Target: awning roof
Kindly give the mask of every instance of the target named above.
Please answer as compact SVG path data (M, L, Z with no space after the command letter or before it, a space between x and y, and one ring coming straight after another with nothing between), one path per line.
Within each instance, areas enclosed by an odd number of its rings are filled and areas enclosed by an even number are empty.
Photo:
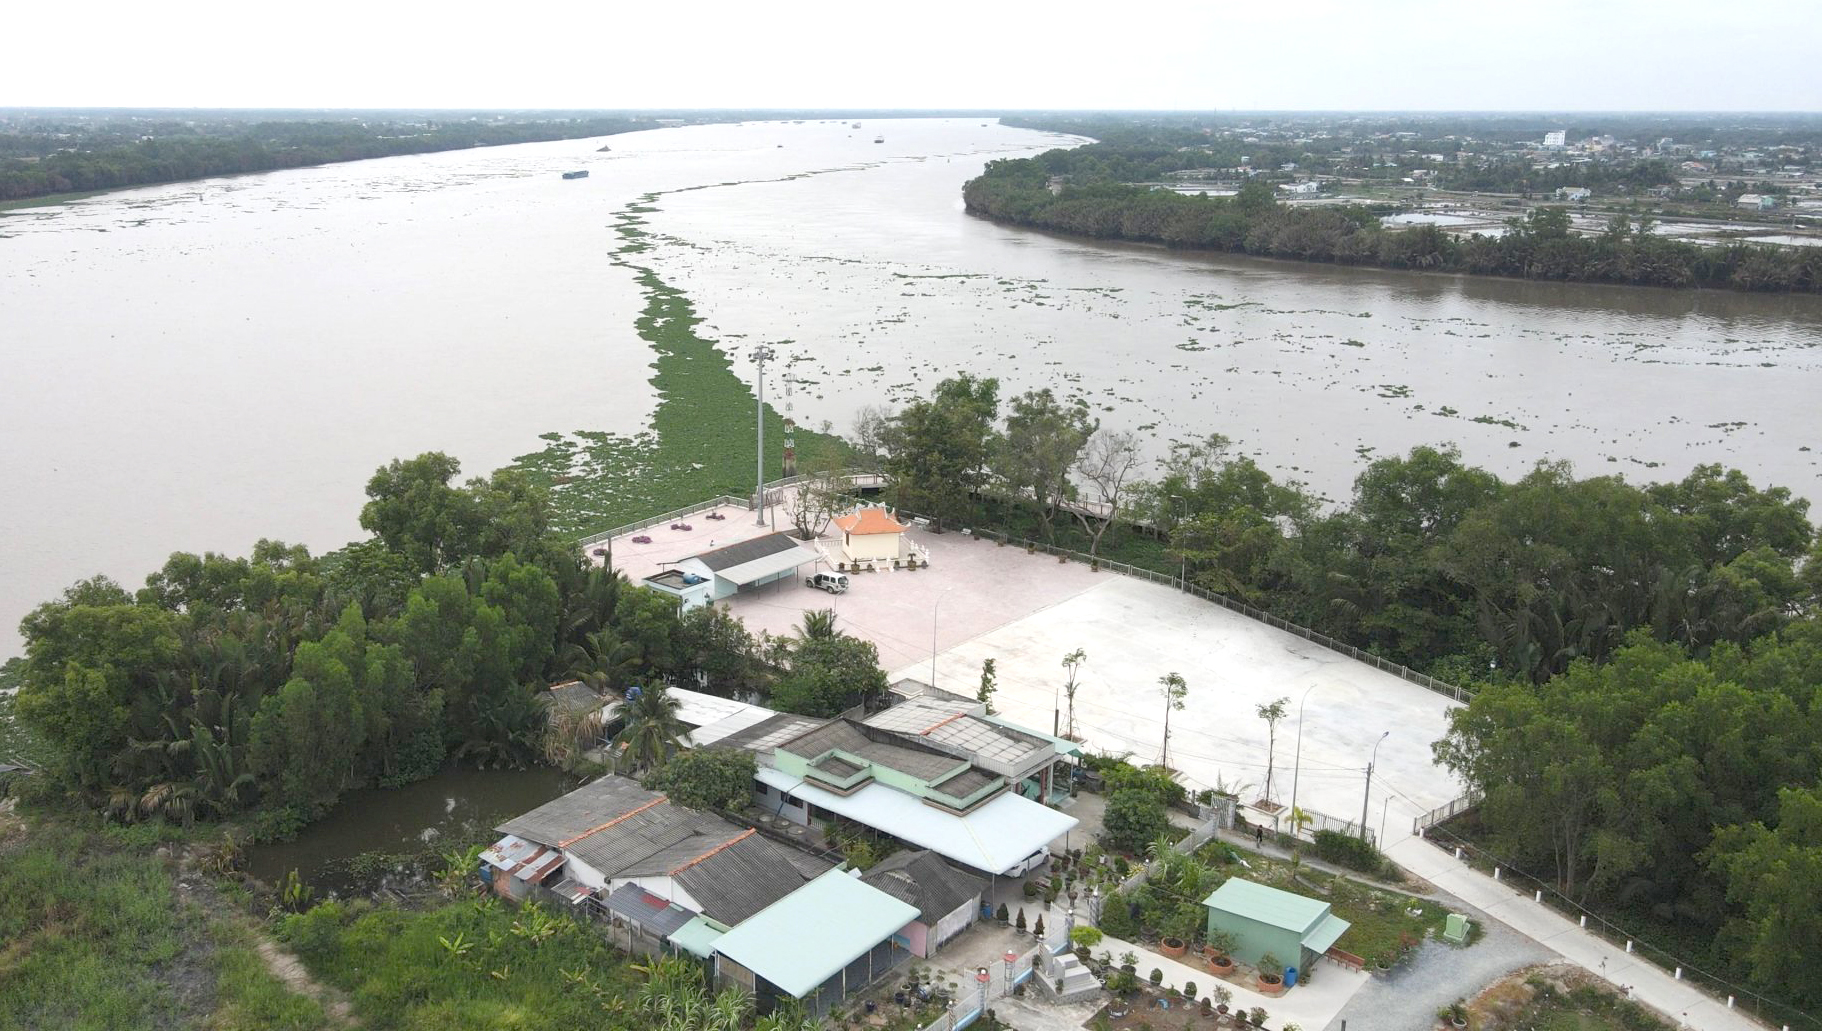
M1318 953L1325 952L1336 943L1351 926L1350 922L1330 913L1313 929L1303 937L1301 943L1303 947Z
M705 916L699 915L668 936L673 945L701 958L708 959L715 950L716 943L729 931L728 927Z
M918 918L918 910L842 871L831 870L737 926L715 942L715 951L735 961L793 997L805 997L859 957Z
M788 549L762 556L743 563L714 571L716 576L742 586L805 564L817 563L823 560L822 552L799 545L794 545Z
M1078 824L1074 818L1008 791L963 816L925 805L919 798L882 784L873 783L848 796L837 795L775 769L763 767L756 771L759 780L799 799L864 824L976 870L994 874L1006 872Z

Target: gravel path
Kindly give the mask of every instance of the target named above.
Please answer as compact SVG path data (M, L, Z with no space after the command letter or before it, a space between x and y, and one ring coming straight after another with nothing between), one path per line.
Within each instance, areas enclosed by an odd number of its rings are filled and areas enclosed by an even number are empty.
M1558 959L1552 951L1494 921L1486 920L1475 910L1455 904L1455 912L1466 912L1486 932L1470 947L1458 948L1436 940L1426 940L1414 956L1385 975L1373 975L1327 1026L1326 1031L1339 1031L1345 1021L1348 1031L1431 1031L1436 1025L1436 1010L1458 999L1471 997L1486 986L1517 969Z

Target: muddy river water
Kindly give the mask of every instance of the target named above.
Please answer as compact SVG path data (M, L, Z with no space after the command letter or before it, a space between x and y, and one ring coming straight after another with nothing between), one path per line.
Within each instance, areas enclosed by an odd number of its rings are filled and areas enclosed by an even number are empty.
M243 552L263 535L330 549L355 537L364 481L385 460L438 447L482 473L538 448L541 432L638 431L653 405L645 347L633 331L642 298L628 271L611 263L613 213L653 192L651 265L694 300L709 332L733 353L767 340L792 360L795 415L846 432L861 404L900 402L960 368L1000 377L1008 392L1045 385L1088 398L1105 425L1142 431L1153 451L1218 430L1271 469L1339 500L1366 458L1451 440L1472 460L1511 476L1548 457L1641 480L1680 477L1698 462L1725 462L1811 498L1822 496L1822 299L1552 285L1298 265L1082 242L993 225L962 213L959 188L989 160L1047 150L1058 138L971 120L869 120L858 131L845 123L749 123L391 159L130 191L0 216L0 657L16 652L18 617L77 578L104 572L133 587L173 549Z

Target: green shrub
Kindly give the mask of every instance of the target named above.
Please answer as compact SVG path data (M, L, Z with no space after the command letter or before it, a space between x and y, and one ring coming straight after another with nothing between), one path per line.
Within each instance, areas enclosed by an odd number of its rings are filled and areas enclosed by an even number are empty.
M1386 862L1385 857L1375 846L1359 838L1329 830L1318 830L1314 836L1314 851L1319 858L1363 873L1376 874L1382 870Z

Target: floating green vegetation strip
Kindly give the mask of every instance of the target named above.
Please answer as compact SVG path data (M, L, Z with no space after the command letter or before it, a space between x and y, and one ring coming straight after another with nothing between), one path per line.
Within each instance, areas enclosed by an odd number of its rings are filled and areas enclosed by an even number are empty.
M546 448L517 458L514 466L551 486L559 528L582 535L683 506L720 494L748 495L753 487L755 398L747 383L735 371L726 354L696 331L701 321L687 295L664 282L652 268L632 260L655 245L642 216L653 211L661 193L648 193L621 210L614 226L622 241L613 263L632 270L647 299L635 329L656 353L651 381L660 398L648 430L631 436L590 431L545 434ZM846 459L850 447L839 437L798 428L795 437L800 468L807 470L831 459ZM767 405L766 444L773 457L782 453L783 416ZM780 459L768 461L767 478L781 476Z

